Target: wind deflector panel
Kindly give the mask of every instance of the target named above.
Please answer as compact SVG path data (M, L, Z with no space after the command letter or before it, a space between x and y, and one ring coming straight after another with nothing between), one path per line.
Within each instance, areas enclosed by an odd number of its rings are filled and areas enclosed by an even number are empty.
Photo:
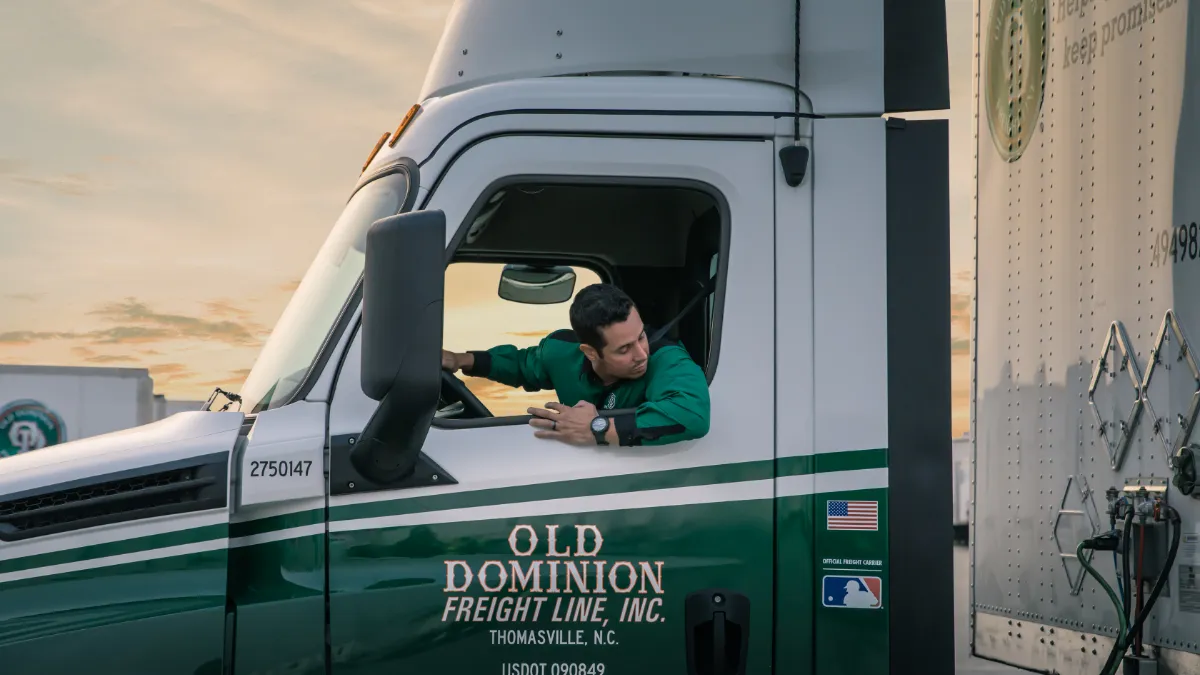
M16 541L103 525L159 516L185 513L225 507L227 503L227 453L217 453L166 464L147 467L49 486L5 497L0 503L0 541Z

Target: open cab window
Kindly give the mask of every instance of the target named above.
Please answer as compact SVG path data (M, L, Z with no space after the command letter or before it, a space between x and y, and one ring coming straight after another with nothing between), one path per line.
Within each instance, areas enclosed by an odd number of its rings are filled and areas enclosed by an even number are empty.
M445 282L445 299L444 348L461 353L488 345L510 344L519 348L533 347L549 333L569 326L568 310L575 295L586 286L604 281L594 270L579 265L562 267L570 272L559 277L574 277L564 282L573 284L567 299L551 303L519 302L536 298L509 299L501 296L502 273L507 271L502 280L508 282L520 267L503 263L454 262L447 270ZM462 376L463 384L497 417L525 415L526 408L543 405L553 398L553 392L530 392L477 377ZM460 405L443 411L443 416L454 416Z
M530 348L555 331L570 329L569 308L576 294L593 283L606 282L619 286L634 299L649 334L666 324L672 324L665 338L680 342L712 380L717 349L714 333L719 327L716 279L727 235L717 201L706 190L669 185L574 184L523 182L499 186L483 196L452 243L454 250L445 278L444 348L456 352L481 351L502 345ZM527 408L558 399L554 391L529 391L461 373L454 374L486 409L487 415L472 405L464 405L455 387L444 385L435 426L475 426L521 422Z

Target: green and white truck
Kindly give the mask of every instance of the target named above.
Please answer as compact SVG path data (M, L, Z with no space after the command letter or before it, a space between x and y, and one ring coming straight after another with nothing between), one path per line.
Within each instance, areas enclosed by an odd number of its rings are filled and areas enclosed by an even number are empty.
M953 665L951 537L948 122L906 120L892 114L949 108L944 0L610 0L605 3L462 0L452 10L418 104L376 144L339 217L242 387L203 410L7 458L0 465L0 674L109 674L428 673L512 675L952 673ZM471 338L445 321L444 302L455 266L484 264L504 269L483 292L512 299L509 319L532 307L563 309L585 274L617 284L634 298L647 325L668 328L708 375L712 421L704 437L662 446L577 446L535 438L526 420L439 367L442 345Z

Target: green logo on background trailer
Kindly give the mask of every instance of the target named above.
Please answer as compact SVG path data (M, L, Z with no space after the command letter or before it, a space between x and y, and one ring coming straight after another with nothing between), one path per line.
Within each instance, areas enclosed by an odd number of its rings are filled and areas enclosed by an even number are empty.
M59 415L41 403L31 400L19 400L8 403L0 410L0 458L43 448L66 441L66 430L64 422Z
M986 60L983 81L987 121L991 136L1000 155L1008 162L1016 162L1028 146L1038 122L1043 100L1046 76L1046 37L1047 23L1046 0L994 0L986 28Z

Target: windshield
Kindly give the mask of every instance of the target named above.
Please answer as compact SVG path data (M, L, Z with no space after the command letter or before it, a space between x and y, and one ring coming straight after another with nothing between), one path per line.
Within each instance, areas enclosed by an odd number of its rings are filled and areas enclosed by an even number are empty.
M299 388L362 274L365 263L365 240L368 229L377 220L397 214L402 209L408 190L407 174L398 172L385 175L361 187L352 197L321 248L277 323L240 391L242 399L241 410L250 413L277 407L287 402Z

